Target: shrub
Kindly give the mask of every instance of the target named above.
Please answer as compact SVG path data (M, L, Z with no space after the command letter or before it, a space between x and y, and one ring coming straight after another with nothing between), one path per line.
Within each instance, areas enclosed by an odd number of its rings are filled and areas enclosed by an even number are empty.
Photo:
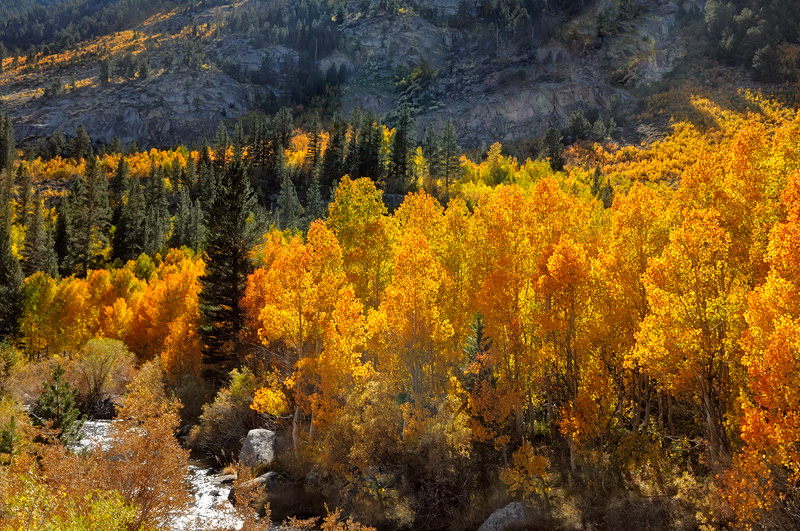
M14 347L11 343L6 340L0 341L0 392L4 390L8 379L19 365L21 357L18 349Z
M256 378L250 370L246 368L241 370L234 369L231 373L231 382L228 387L220 390L213 402L204 406L199 425L192 430L189 445L212 456L236 456L241 448L242 442L248 431L263 426L265 418L250 408L255 396Z
M49 438L56 438L67 445L75 443L80 437L81 430L85 417L81 416L76 404L77 389L73 388L64 378L65 370L58 364L51 374L52 383L45 382L41 394L37 400L32 412L34 424L45 428L45 432Z
M191 498L184 481L188 470L188 451L181 448L173 433L178 425L180 403L167 397L162 384L163 374L158 364L150 362L144 366L133 382L123 400L123 406L109 433L110 446L103 448L97 447L86 455L70 455L61 445L46 450L42 460L45 475L68 496L80 496L83 492L100 491L117 491L125 504L136 508L136 515L128 527L132 529L169 528L176 518L184 513Z
M113 531L127 531L135 520L136 508L126 503L118 492L102 491L83 492L75 496L65 496L63 492L47 485L39 475L34 465L27 468L13 467L0 472L0 504L3 508L3 512L0 516L0 526L4 529L35 529L45 531L59 531L69 529L77 529Z
M106 338L90 340L75 358L73 362L83 411L96 418L109 418L113 416L113 405L109 399L109 395L121 395L133 377L135 358L122 341Z

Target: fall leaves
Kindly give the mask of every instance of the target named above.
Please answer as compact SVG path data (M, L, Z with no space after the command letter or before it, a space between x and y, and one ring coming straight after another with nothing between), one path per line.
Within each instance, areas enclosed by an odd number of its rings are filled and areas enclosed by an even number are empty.
M156 266L146 256L119 269L90 271L85 279L70 277L59 282L42 273L37 273L26 280L24 291L24 309L21 331L30 359L76 351L91 338L104 337L123 340L142 361L161 356L164 369L169 378L177 382L183 374L197 374L200 367L201 348L197 328L199 318L198 301L199 286L198 278L203 272L203 261L187 252L173 249Z
M755 120L730 139L728 152L702 154L682 169L682 187L635 183L608 209L582 192L591 176L554 174L490 153L490 161L463 169L476 174L474 184L458 189L471 203L455 198L445 208L423 192L409 195L397 211L389 215L370 181L343 178L326 222L314 224L306 240L272 234L259 252L265 265L250 277L246 305L259 341L273 353L273 374L253 407L265 413L292 414L294 428L305 422L322 460L331 458L325 431L352 417L354 404L381 400L387 392L403 404L393 418L403 426L393 444L408 445L440 422L455 422L469 430L468 453L484 445L511 461L502 478L524 496L542 496L549 460L531 442L543 421L565 440L574 472L588 465L591 452L610 451L619 459L634 459L622 448L632 438L652 438L664 446L700 440L705 465L719 474L732 509L744 520L763 517L775 492L794 497L800 471L795 442L800 435L798 380L797 252L800 195L799 164L785 159L794 122L787 121L772 135ZM677 409L684 420L673 422Z
M371 179L341 178L325 221L312 222L307 233L271 230L250 255L255 266L240 302L248 374L254 384L252 409L291 429L296 455L353 480L378 484L392 473L410 480L414 467L403 470L394 458L399 455L437 480L458 478L458 460L473 456L498 466L498 476L515 494L528 498L548 497L548 477L561 449L574 475L606 459L623 472L641 467L642 462L680 455L719 479L720 491L742 523L791 521L778 509L798 502L800 417L800 274L800 157L796 156L799 117L774 121L738 120L741 130L716 143L683 126L648 152L617 153L605 168L636 180L619 187L610 207L593 197L594 175L581 169L555 174L542 162L517 163L494 145L483 163L462 162L462 178L453 183L447 206L424 192L410 194L392 214ZM57 281L39 272L26 280L22 332L29 357L63 353L99 336L122 340L142 359L160 358L168 378L177 383L200 370L198 290L204 262L187 251L173 251L152 261L146 255L121 267ZM415 455L434 456L421 463Z

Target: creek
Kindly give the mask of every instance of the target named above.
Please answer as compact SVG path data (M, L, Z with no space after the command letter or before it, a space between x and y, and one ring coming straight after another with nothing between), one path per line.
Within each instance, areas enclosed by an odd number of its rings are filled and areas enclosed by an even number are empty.
M186 478L186 482L193 496L193 501L187 511L176 520L171 528L175 531L197 531L209 529L240 529L243 523L234 510L228 499L231 485L219 484L215 479L215 470L207 463L191 459ZM86 450L99 446L104 447L108 446L109 438L109 430L114 421L107 420L89 420L84 423L81 440L77 444L77 450Z

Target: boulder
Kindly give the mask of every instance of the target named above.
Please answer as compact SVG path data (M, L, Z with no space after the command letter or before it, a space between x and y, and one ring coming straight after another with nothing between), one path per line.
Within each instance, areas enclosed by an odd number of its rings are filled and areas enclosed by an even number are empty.
M240 463L245 466L252 466L267 465L272 463L275 457L276 432L265 429L255 429L249 431L246 437L239 455Z
M215 477L212 481L216 484L220 485L227 484L233 484L237 477L235 474L228 474L224 475L220 475Z
M514 528L519 528L519 526L525 524L528 520L528 511L525 505L520 502L513 502L505 507L494 511L489 517L478 529L478 531L503 531Z
M277 485L281 483L281 479L278 473L274 471L270 471L260 476L242 483L237 488L242 489L246 491L255 488L261 487L264 489L271 485ZM236 502L236 493L237 487L233 486L229 493L228 500L234 503Z

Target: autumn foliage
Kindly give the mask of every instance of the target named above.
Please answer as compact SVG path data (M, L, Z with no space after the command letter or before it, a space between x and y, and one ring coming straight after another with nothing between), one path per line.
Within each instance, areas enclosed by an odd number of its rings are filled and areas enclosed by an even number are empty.
M311 221L306 231L270 229L250 253L253 266L241 301L243 365L204 411L193 437L210 452L216 438L232 449L239 441L218 428L243 429L251 420L285 430L292 466L321 475L329 499L386 526L471 526L487 515L481 509L496 502L482 487L491 482L502 493L545 508L569 495L590 506L590 492L639 493L648 499L692 497L695 509L663 524L793 527L800 502L800 357L800 253L800 119L765 100L748 95L753 113L737 113L698 97L693 104L721 124L711 131L680 122L667 137L643 147L576 146L566 172L553 172L546 161L517 161L495 144L481 163L462 158L446 205L424 190L413 192L391 213L372 179L345 175L336 186L325 220ZM27 358L74 357L91 341L104 338L122 341L141 361L158 360L173 387L199 378L201 366L198 299L204 259L185 248L60 280L38 272L25 280L21 333ZM185 166L187 153L179 151L128 157L132 172L148 172L152 164ZM103 502L117 512L144 506L121 485ZM308 137L296 134L285 159L302 168ZM175 413L173 402L156 400L161 409L147 411L164 431ZM153 500L153 518L169 518ZM608 183L612 195L598 194L599 183ZM687 509L675 500L666 512Z

